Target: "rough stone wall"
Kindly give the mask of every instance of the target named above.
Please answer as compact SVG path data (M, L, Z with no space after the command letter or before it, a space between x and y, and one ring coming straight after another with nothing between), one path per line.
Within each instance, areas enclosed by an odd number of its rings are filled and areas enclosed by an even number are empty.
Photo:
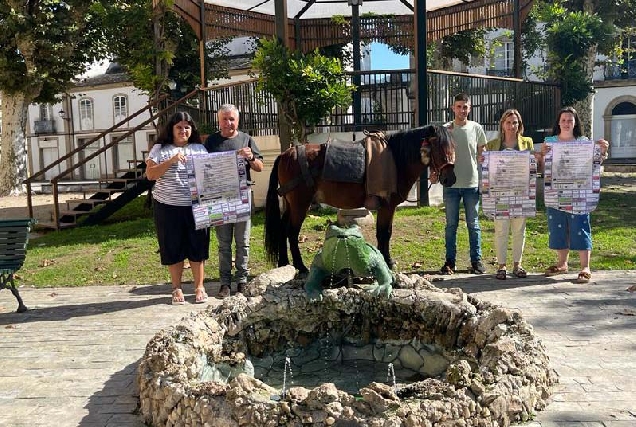
M283 267L261 275L248 285L247 298L241 295L226 299L221 306L186 318L178 325L158 333L149 343L140 365L138 377L142 415L152 425L183 426L319 426L342 425L377 426L508 426L511 422L528 420L536 410L544 408L556 378L543 347L519 313L486 303L467 296L459 289L437 289L420 276L398 275L398 286L389 300L379 300L359 290L342 288L327 290L321 303L310 302L305 297L301 282L293 281L293 267ZM361 341L376 339L402 341L417 340L442 347L450 363L444 375L394 387L381 383L372 383L360 390L359 397L348 394L327 383L314 388L292 387L283 399L272 400L280 391L242 373L226 383L200 381L204 369L210 362L242 364L250 354L276 350L283 343L293 342L303 344L319 336L328 327L341 327L344 319L356 319L346 324L348 338Z

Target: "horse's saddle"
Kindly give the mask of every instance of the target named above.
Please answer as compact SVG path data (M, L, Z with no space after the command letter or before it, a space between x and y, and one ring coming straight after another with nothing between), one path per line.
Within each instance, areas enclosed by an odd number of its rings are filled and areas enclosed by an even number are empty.
M384 133L367 133L365 138L361 141L353 142L345 142L334 140L328 143L325 155L325 162L322 174L322 179L327 180L360 184L365 183L367 195L375 195L387 200L391 197L391 193L397 193L397 175L392 153L386 144Z
M365 148L361 141L351 142L346 142L335 140L330 140L326 145L325 160L322 172L322 179L326 180L359 184L364 182L366 162Z

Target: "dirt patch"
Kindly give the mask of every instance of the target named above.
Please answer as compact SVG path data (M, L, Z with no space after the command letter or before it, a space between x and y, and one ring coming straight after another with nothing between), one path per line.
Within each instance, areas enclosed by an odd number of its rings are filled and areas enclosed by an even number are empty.
M636 173L634 172L627 173L613 172L604 172L601 177L601 188L605 188L614 190L618 190L628 192L636 192Z
M29 213L27 205L27 195L20 195L18 196L6 196L0 198L0 219L29 218ZM53 194L39 194L32 195L33 217L40 222L51 222L53 215ZM58 196L59 201L62 202L71 199L83 198L83 193L63 193ZM64 205L61 209L67 209Z

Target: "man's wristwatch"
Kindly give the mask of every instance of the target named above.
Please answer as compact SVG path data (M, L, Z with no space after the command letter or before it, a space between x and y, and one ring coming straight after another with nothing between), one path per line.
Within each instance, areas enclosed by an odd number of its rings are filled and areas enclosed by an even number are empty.
M253 162L255 159L255 155L254 157L253 153L251 157L246 160L249 162Z

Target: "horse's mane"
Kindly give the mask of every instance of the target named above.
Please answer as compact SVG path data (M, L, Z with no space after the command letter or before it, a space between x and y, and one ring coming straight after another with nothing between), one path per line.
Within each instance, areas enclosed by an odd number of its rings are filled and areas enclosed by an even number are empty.
M431 125L421 127L403 131L399 131L388 136L387 140L387 144L390 148L393 154L394 160L399 171L401 166L405 166L411 163L420 162L420 151L422 139L429 134L435 133L434 132Z

